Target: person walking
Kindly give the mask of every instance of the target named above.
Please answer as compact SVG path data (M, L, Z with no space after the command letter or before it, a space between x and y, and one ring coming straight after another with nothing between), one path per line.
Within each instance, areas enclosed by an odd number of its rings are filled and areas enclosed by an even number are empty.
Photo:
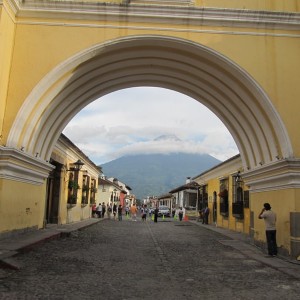
M108 204L107 202L107 216L109 220L110 218L112 210L111 205L112 204Z
M182 207L179 207L178 215L179 217L179 221L182 221L183 217L183 211Z
M130 209L131 215L131 217L133 221L137 221L137 208L135 204L133 204Z
M98 218L102 218L102 206L100 202L96 209L96 212L98 216Z
M96 217L96 209L97 207L95 203L92 205L92 217Z
M122 208L123 210L121 203L118 207L118 220L121 221L122 221Z
M203 213L203 224L208 224L208 219L210 211L208 207L209 206L206 206Z
M158 214L159 210L157 206L154 211L154 222L157 223L158 221Z
M102 204L102 218L106 217L105 216L106 210L106 206L104 202Z
M264 219L265 223L268 252L269 256L273 257L277 255L277 251L276 232L276 213L273 212L269 203L264 203L264 207L258 217L260 219Z
M146 221L147 215L147 205L144 205L143 209L142 210L142 221Z
M114 202L113 208L113 212L114 220L116 220L117 208L117 206Z
M129 208L127 205L125 208L125 213L126 219L129 219Z

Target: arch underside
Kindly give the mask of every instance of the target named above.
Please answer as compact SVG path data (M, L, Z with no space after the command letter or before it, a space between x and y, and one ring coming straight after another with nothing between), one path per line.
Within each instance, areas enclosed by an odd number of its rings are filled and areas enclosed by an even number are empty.
M71 58L57 67L46 76L26 99L12 128L8 141L9 146L21 148L33 155L45 160L49 160L53 148L61 132L72 118L83 108L91 102L106 94L125 88L143 86L161 87L174 90L187 95L202 103L218 116L231 133L240 152L244 168L249 170L257 166L291 156L291 146L282 122L266 95L249 75L229 60L208 48L183 40L157 36L139 36L125 38L95 46Z

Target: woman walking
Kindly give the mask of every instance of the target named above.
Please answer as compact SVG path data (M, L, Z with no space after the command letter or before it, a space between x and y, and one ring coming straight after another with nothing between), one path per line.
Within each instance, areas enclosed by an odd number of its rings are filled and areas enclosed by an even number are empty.
M122 207L121 203L118 207L118 220L121 221L122 221Z

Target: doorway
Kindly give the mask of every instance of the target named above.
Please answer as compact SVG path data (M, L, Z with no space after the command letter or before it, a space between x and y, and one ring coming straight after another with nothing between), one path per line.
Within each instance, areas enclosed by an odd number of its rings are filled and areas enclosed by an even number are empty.
M61 177L61 173L62 167L63 165L55 161L51 161L51 164L55 166L55 169L53 169L48 178L47 183L47 187L46 220L46 224L58 224L59 214L59 205L60 195Z

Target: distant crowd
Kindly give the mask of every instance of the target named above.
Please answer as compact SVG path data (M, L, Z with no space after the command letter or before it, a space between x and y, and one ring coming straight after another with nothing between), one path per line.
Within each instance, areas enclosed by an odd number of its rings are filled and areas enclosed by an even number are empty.
M157 222L159 216L163 217L167 216L168 217L172 217L177 220L182 221L184 217L185 213L185 209L181 207L172 210L172 212L165 215L159 213L159 207L149 207L146 205L140 206L132 205L123 207L120 203L119 205L115 204L105 204L104 202L97 205L95 204L92 205L92 217L97 218L105 218L122 221L123 217L127 219L131 219L133 221L137 221L138 215L142 221L146 221L149 217L152 221ZM204 221L206 222L208 219L209 210L207 208L203 215L205 215Z

